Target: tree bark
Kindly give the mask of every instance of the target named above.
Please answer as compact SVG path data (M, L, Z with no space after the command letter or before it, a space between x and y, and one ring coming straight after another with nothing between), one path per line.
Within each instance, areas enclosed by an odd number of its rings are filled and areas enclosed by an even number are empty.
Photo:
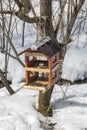
M48 36L53 40L51 41L53 41L58 44L58 42L56 38L55 32L52 24L52 0L40 0L40 18L44 19L44 22L39 24L40 34L42 38Z
M54 30L52 24L52 18L51 20L52 14L52 1L50 0L40 0L40 17L44 19L44 23L42 23L41 27L40 25L41 37L43 37L47 36L51 37L51 39L57 43L57 41L54 34ZM48 90L44 92L40 91L39 92L38 108L38 111L45 116L52 116L52 110L50 106L50 102L51 96L54 86L53 86Z
M38 103L39 105L38 110L42 115L47 116L52 116L52 109L50 104L51 96L54 86L53 85L50 89L44 92L43 91L39 91L39 98Z

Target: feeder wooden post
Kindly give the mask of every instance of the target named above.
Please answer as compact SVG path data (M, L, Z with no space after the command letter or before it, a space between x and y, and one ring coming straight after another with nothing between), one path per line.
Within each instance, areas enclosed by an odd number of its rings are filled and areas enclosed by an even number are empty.
M25 67L29 67L29 58L28 55L27 57L25 53ZM30 83L29 82L29 71L26 70L26 84Z
M52 66L52 62L49 58L48 61L48 67L50 70L50 72L48 74L48 86L51 87L52 83L52 73L51 68Z

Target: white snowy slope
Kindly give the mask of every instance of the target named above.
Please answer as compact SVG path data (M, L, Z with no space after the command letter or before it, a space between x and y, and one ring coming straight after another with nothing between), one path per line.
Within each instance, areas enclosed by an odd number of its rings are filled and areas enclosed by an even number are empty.
M54 130L85 130L86 127L87 129L87 84L78 85L74 85L68 86L68 87L65 99L63 99L62 94L60 87L56 84L53 92L51 102L53 110L53 117L44 117L37 111L38 105L38 91L33 90L23 89L22 87L24 83L21 83L21 81L25 80L25 72L24 68L16 61L11 58L9 59L8 70L8 79L12 80L12 87L15 91L14 95L10 96L5 88L0 89L0 130L44 130L41 126L40 122L42 121L43 122L48 124L52 123L56 125L54 125ZM78 79L82 79L86 77L87 77L87 36L85 35L81 35L78 37L79 36L74 36L73 38L73 42L68 46L66 55L64 60L62 77L65 79L71 80L72 82ZM32 44L35 42L36 38L36 34L34 26L30 25L31 24L26 24L25 31L25 45L22 49L21 44L21 34L22 30L21 25L24 23L20 22L18 24L17 31L18 29L18 34L16 37L16 33L14 30L13 41L18 53L19 53L29 47L33 48L31 49L36 49L36 42L33 46ZM0 69L5 70L4 65L5 67L5 57L1 52L0 55ZM38 9L39 4L39 0L33 0L31 1L35 7L35 11L38 15L40 11ZM54 14L58 7L57 3L54 7ZM24 63L24 55L21 55L20 59L21 58ZM66 86L62 86L63 90L65 90ZM15 55L14 54L11 49L11 54Z
M53 110L53 117L44 117L37 111L38 95L38 91L28 90L23 89L19 89L18 88L23 85L16 84L13 88L15 88L19 90L12 96L9 96L5 88L1 89L0 90L0 130L21 130L43 130L41 127L40 121L44 122L48 124L52 123L57 125L54 126L54 130L60 130L60 128L64 130L85 130L86 127L87 129L87 88L87 84L70 86L68 88L65 99L62 98L62 92L59 86L57 85L56 84L53 92L51 101ZM65 89L64 85L63 88L64 89Z
M87 126L87 115L86 117L87 111L87 84L68 86L68 88L65 99L63 99L62 95L62 91L58 85L55 85L54 90L52 96L51 102L53 110L53 117L44 117L37 111L38 105L38 91L32 90L22 89L23 83L18 83L21 82L25 77L25 72L23 68L21 66L16 60L11 59L9 60L8 71L8 77L11 78L12 82L12 86L16 93L14 95L10 96L5 88L1 89L0 90L0 130L44 130L41 127L40 121L44 122L48 124L51 123L55 123L54 130L60 130L60 128L66 130L84 130ZM87 47L86 40L86 36L80 36L79 38L79 42L77 42L78 38L75 37L76 41L74 41L74 44L69 45L64 62L63 69L63 75L67 76L65 78L69 79L72 81L81 78L81 79L86 76L87 72L86 67L87 69L87 60L86 55L87 57L87 50L86 52ZM4 69L4 55L0 53L0 67L3 71ZM24 55L20 56L24 62ZM18 52L22 48L17 48ZM73 66L75 70L74 73L73 71L72 70ZM63 90L65 90L65 86L62 86ZM84 44L80 44L80 42L82 43ZM71 76L71 72L72 72Z
M43 129L40 129L40 123L39 121L40 115L37 111L35 107L35 100L37 103L37 92L32 93L32 92L28 90L24 90L22 89L14 94L13 96L9 96L6 94L6 90L5 89L1 89L0 92L0 130L39 130L37 129L41 130Z
M87 35L80 35L79 37L77 36L73 37L73 40L69 46L68 44L67 52L65 56L65 59L63 65L63 71L62 78L72 81L72 82L79 79L85 79L83 78L87 77Z
M65 130L85 130L86 127L87 129L87 84L82 84L84 85L74 85L74 86L72 85L68 87L68 91L67 91L65 99L63 99L61 95L61 91L58 86L55 87L52 98L53 102L54 115L53 116L52 120L53 122L57 122L57 125L55 126L55 130L59 130L57 129L61 128ZM65 87L62 88L65 89Z
M38 102L38 91L34 91L22 89L21 86L24 84L19 84L21 81L25 79L25 71L24 69L17 61L10 58L9 60L8 69L8 78L12 80L12 86L15 91L18 90L13 96L10 96L5 88L1 89L0 90L0 130L43 130L41 127L40 120L43 122L55 123L54 130L59 130L59 128L66 130L84 130L84 128L87 128L87 115L86 117L87 111L87 97L86 99L87 93L87 84L83 85L71 86L69 86L66 96L66 100L62 98L62 92L59 86L57 85L55 86L54 91L52 95L52 101L51 99L53 110L53 116L52 118L48 118L44 117L36 110ZM87 40L86 35L80 35L79 37L75 36L74 38L73 36L73 43L71 43L68 47L63 66L63 72L62 77L69 80L73 81L78 79L82 79L87 76ZM23 49L21 46L20 39L21 39L19 34L18 37L13 36L13 41L15 41L15 46L18 52L19 53L29 47L31 47L32 43L35 41L36 35L32 35L32 37L28 37L26 33L29 31L26 31L25 36L26 37L25 39L26 43ZM4 72L5 61L5 57L1 52L0 54L0 67ZM20 57L24 62L24 55L20 55L22 56ZM36 47L33 44L32 48ZM28 29L28 26L26 26L26 30ZM12 51L11 54L13 54L14 55ZM63 85L63 89L65 88Z

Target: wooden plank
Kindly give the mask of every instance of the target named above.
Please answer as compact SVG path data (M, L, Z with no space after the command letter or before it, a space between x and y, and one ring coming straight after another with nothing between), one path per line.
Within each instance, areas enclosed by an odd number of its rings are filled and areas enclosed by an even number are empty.
M56 65L58 64L59 60L59 53L56 54L51 58L52 62L52 68ZM53 62L54 57L55 59Z
M38 83L44 85L48 85L48 82L46 81L40 81L38 80L34 83Z
M28 85L29 81L30 76L29 71L25 71L26 75L25 73L26 78L26 82ZM28 67L29 65L29 57L25 56L25 67Z
M56 71L59 67L59 64L58 64L52 69L52 73Z
M56 78L52 80L52 85L53 85L58 82L59 77L56 77Z
M52 67L52 63L51 59L48 59L48 68L51 69Z
M42 86L41 87L29 85L23 85L23 88L28 89L37 90L42 91L46 91L48 89L46 87Z
M48 57L44 54L37 52L32 53L28 52L27 53L26 51L25 56L29 56L40 57L46 57L48 60Z
M49 87L52 86L52 74L51 70L52 66L52 62L50 58L48 61L48 67L50 71L50 73L48 73L48 85Z
M44 69L40 68L28 67L30 68L26 67L25 68L26 72L27 71L40 72L46 72L50 73L50 69Z
M52 64L52 68L54 68L58 63L58 61L57 61L53 63Z

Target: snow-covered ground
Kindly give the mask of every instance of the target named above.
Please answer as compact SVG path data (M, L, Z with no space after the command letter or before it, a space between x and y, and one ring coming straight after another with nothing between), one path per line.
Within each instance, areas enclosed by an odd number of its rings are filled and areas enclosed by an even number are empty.
M12 80L12 87L15 91L15 94L11 96L9 94L5 88L0 89L0 130L44 130L42 123L45 125L45 130L85 130L87 127L87 84L78 85L74 85L68 86L67 92L65 97L63 99L61 87L56 84L52 95L51 102L53 110L53 117L45 117L40 114L37 110L38 106L38 91L34 90L23 89L22 87L24 83L23 82L25 79L25 73L24 68L16 61L11 58L9 59L8 70L8 79ZM73 38L73 42L68 46L67 51L63 65L63 72L62 76L64 79L71 80L72 82L78 79L82 79L86 77L87 77L87 35L82 35L78 36L74 36ZM30 47L32 43L34 43L36 39L35 28L31 25L26 24L25 35L25 45L23 49L21 46L21 38L20 33L16 38L15 33L13 37L13 41L18 52L22 52L21 51L26 49L26 47ZM4 72L5 61L4 56L1 52L0 55L0 70L1 68ZM37 14L39 13L38 10L37 6L39 5L39 1L38 3L33 0L31 2L35 5ZM19 34L20 32L21 34L21 27L22 26L18 26ZM64 91L67 87L65 86L61 86ZM24 61L24 55L21 56L22 61ZM55 124L52 128L48 125ZM17 24L21 25L22 23ZM47 124L47 129L46 127Z
M12 87L15 91L16 92L14 95L10 96L5 88L0 89L0 130L44 130L43 125L42 127L41 122L46 126L47 124L47 130L49 129L53 130L60 130L60 128L66 130L84 130L87 126L87 115L86 117L87 111L87 84L68 86L67 92L65 98L63 99L61 87L56 84L53 92L51 102L53 110L53 117L44 117L37 111L38 105L38 91L32 90L27 90L22 88L23 84L21 81L25 79L25 73L23 67L15 60L11 59L9 60L8 71L8 78L12 80ZM85 36L81 35L79 39L75 37L73 38L74 40L74 44L71 43L68 47L68 48L64 62L63 67L63 74L62 76L72 81L79 79L82 79L87 76L87 49L87 45L86 36L84 35ZM0 67L3 71L4 69L4 55L0 53ZM50 128L52 127L48 125L50 124L55 124L52 129ZM23 48L18 48L16 49L20 52ZM24 62L24 55L22 55L21 58ZM65 86L61 86L65 91L66 87Z
M63 66L63 72L62 76L64 79L71 80L72 82L79 79L85 79L83 78L87 77L87 57L86 59L87 55L87 35L78 35L80 36L75 36L73 37L73 41L68 45L67 52L65 56L65 58Z
M56 84L53 92L51 101L53 109L53 117L44 117L37 111L38 95L38 91L28 90L26 90L20 87L23 84L15 84L13 88L17 91L16 92L14 95L10 96L8 94L5 88L1 89L0 92L0 130L39 130L43 130L45 129L41 128L41 123L39 122L42 122L46 124L55 124L54 126L54 130L60 130L60 128L66 130L85 130L86 127L87 129L87 88L87 84L80 85L68 86L68 90L65 98L63 100L62 96L62 92L59 86L57 85ZM48 125L47 128L50 128L50 126ZM63 88L64 89L65 89L64 85Z
M61 89L59 92L59 87L57 86L55 87L54 92L52 97L53 99L53 104L54 114L52 120L55 122L57 122L57 125L55 126L55 130L58 130L58 128L63 128L65 130L85 130L83 129L87 128L87 100L86 95L87 97L87 84L82 84L84 85L74 85L74 86L72 85L68 87L67 93L65 98L64 100L61 96ZM63 89L65 89L64 87Z

